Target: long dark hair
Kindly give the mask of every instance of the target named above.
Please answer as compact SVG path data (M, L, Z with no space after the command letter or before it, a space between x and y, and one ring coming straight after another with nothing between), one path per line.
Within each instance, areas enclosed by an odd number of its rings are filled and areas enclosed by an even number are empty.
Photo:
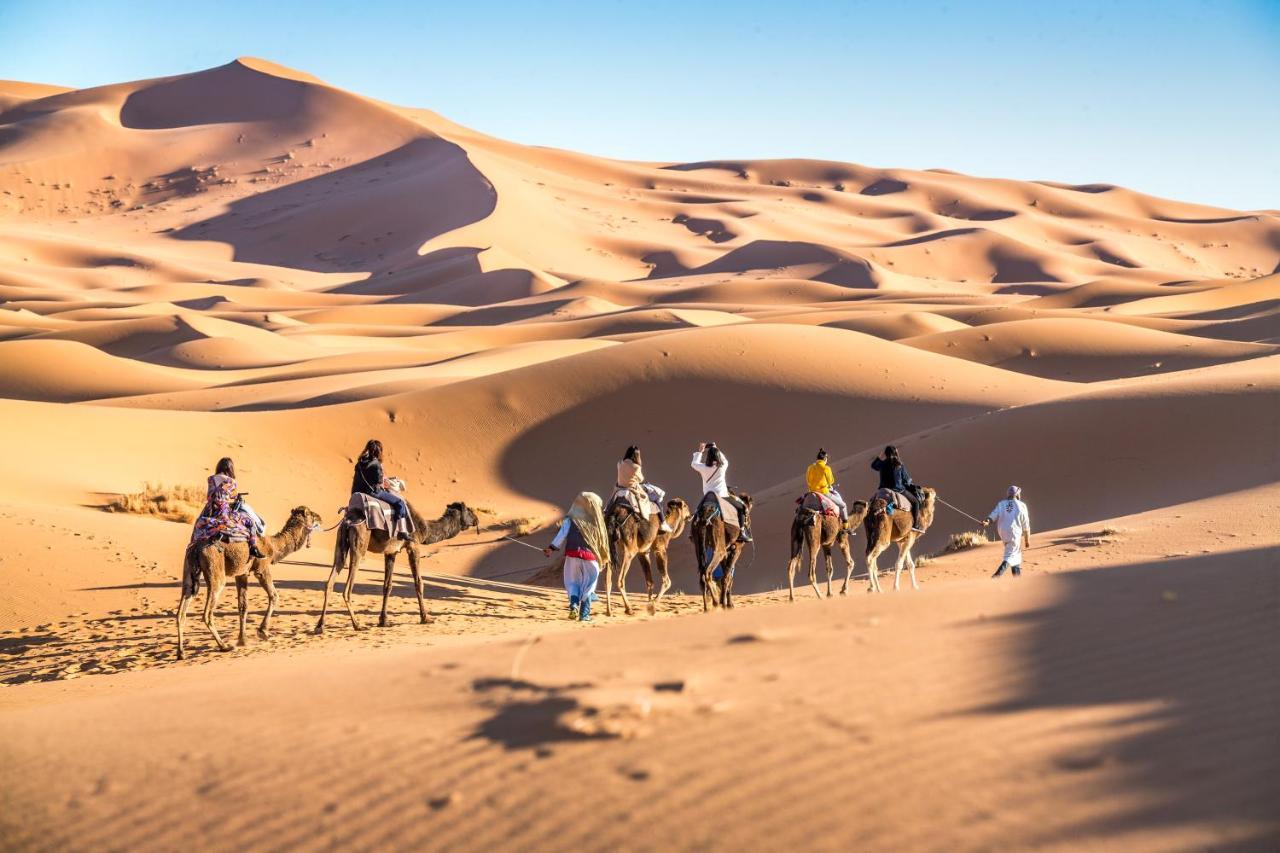
M703 464L710 466L715 466L719 467L724 462L724 457L717 446L713 443L708 443L704 451Z
M640 447L632 445L628 447L623 457L624 460L629 460L638 465L642 464L641 460Z
M360 456L359 461L363 463L368 462L375 459L381 461L383 452L383 448L382 444L379 440L373 439L367 442L365 447Z
M230 457L223 457L217 463L215 470L215 474L222 475L235 479L236 477L234 463Z
M896 446L890 445L885 447L884 454L887 461L899 461L899 453Z

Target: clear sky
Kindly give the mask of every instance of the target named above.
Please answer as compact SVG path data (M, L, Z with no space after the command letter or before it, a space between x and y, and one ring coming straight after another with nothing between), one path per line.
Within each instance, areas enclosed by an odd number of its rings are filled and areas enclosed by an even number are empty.
M493 2L489 0L318 2L298 0L207 0L201 3L148 0L0 0L0 78L85 86L186 72L249 54L301 69L363 95L434 110L460 123L512 140L634 159L674 161L739 157L818 157L880 166L939 167L988 176L1122 184L1153 194L1242 208L1280 208L1280 0L933 2L730 2L643 0Z

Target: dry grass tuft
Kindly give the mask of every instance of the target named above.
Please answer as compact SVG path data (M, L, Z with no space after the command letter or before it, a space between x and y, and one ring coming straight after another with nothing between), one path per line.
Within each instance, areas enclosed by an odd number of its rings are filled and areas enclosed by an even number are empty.
M155 516L176 522L191 523L197 518L204 505L206 496L204 490L185 486L167 487L161 484L145 483L142 492L119 495L113 498L103 507L103 511Z
M986 543L987 541L985 534L979 531L966 531L951 535L945 548L945 552L954 552L977 547Z
M525 538L538 530L538 525L535 519L525 517L514 519L510 522L513 530L513 536L516 538Z
M1111 526L1104 526L1099 533L1099 537L1114 537L1118 536L1124 532L1123 528Z

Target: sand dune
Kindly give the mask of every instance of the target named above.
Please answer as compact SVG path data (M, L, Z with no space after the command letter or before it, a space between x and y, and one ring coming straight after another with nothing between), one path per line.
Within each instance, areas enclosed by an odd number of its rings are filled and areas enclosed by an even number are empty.
M206 71L82 90L0 81L0 429L9 449L1 489L0 695L1 827L9 847L512 846L542 849L799 847L803 849L1133 846L1154 849L1274 847L1275 743L1276 487L1280 472L1280 215L1159 199L1112 185L1031 182L813 160L626 162L506 142L424 110L377 102L268 61L245 57ZM430 626L410 625L411 589L397 573L390 630L309 634L334 543L329 532L276 568L283 596L276 637L219 659L197 628L192 662L172 662L171 617L187 524L102 511L110 497L154 483L200 487L218 457L234 456L241 486L273 526L303 503L333 523L362 443L376 436L416 506L431 516L456 499L482 509L483 529L428 548ZM739 568L740 611L702 617L687 537L672 545L673 597L656 617L599 616L593 633L564 619L559 591L523 582L552 576L542 555L502 537L518 529L539 547L575 492L610 490L619 452L640 443L649 478L691 502L700 497L688 454L709 438L731 455L730 482L755 494L756 545ZM933 556L1017 481L1031 502L1036 542L1019 585L989 583L995 545L931 559L922 593L850 598L782 607L791 520L805 465L826 447L846 498L864 498L876 483L868 461L888 442L900 444L915 476L947 500L917 551ZM374 616L382 564L370 557L355 588L361 619Z

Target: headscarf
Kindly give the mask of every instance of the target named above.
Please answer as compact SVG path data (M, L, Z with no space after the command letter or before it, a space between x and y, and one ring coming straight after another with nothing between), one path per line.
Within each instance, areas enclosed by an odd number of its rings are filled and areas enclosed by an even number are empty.
M577 527L579 531L597 557L602 569L608 569L610 550L605 530L602 500L597 494L590 492L583 492L575 498L568 512L568 517Z
M1021 488L1015 485L1010 485L1007 492L1007 498L1015 499L1019 497L1021 493Z

